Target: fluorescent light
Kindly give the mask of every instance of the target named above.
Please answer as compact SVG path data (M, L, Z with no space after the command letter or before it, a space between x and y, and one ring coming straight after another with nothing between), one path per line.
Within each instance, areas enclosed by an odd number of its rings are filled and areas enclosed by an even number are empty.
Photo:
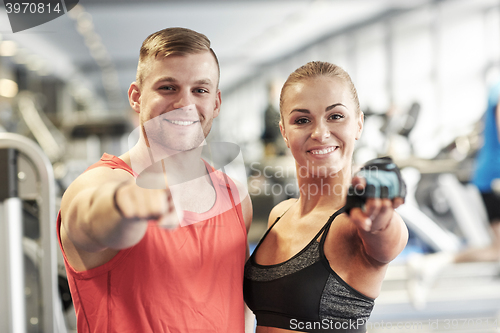
M18 92L18 87L17 83L11 80L7 79L0 79L0 96L8 98L11 98L16 96Z
M7 56L12 56L16 55L17 51L17 46L15 42L7 40L0 43L0 56L4 56L9 57Z

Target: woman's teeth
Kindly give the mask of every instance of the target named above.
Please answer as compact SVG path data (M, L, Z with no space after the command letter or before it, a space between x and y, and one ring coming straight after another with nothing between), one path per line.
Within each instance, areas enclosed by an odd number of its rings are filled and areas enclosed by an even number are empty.
M313 154L326 154L334 151L336 147L330 147L328 148L327 148L319 150L311 150L310 152Z

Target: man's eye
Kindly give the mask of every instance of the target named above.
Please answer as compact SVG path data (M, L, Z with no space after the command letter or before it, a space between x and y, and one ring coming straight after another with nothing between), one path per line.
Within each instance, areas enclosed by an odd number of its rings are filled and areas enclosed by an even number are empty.
M165 90L173 90L173 87L169 86L162 86L158 89Z
M200 89L196 89L195 92L198 93L207 93L208 91L207 89L199 88Z

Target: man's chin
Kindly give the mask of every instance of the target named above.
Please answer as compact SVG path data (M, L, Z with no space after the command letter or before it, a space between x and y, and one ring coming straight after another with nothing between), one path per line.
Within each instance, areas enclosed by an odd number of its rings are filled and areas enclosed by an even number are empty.
M195 142L189 143L175 144L168 144L162 143L164 144L157 143L151 146L152 148L152 152L154 160L159 160L171 156L183 153L187 153L192 152L199 148L203 146L205 142L204 140Z
M195 149L200 148L200 145L196 145L198 146L180 147L173 147L170 149L174 154L181 153L186 153L194 151Z

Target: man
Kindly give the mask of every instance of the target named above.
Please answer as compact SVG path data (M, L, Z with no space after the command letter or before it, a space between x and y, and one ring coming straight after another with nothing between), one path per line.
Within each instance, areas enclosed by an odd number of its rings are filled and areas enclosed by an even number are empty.
M242 292L243 268L248 248L246 238L252 216L252 207L245 189L201 159L201 148L220 109L221 95L218 88L219 74L218 62L206 36L188 29L170 28L151 34L142 44L136 80L130 87L128 93L130 104L140 117L140 140L134 147L119 157L106 154L70 185L62 199L58 223L58 232L76 312L79 332L170 332L244 332L244 306Z

